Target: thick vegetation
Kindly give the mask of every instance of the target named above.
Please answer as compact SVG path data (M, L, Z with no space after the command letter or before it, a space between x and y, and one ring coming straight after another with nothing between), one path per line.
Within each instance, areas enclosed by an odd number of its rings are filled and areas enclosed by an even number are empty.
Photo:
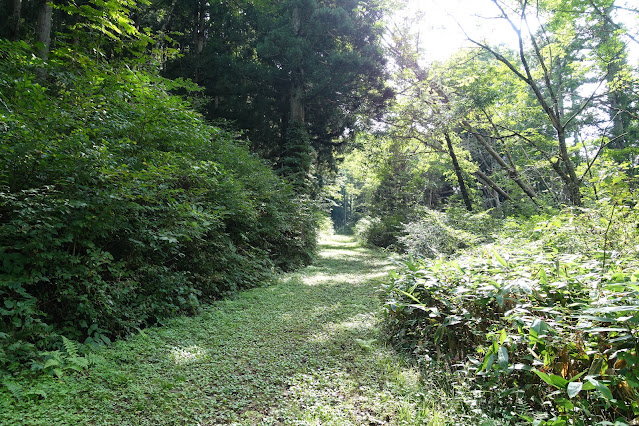
M343 143L346 135L352 135L392 97L392 91L385 89L385 57L379 43L384 30L382 22L386 2L379 0L282 0L277 2L256 0L212 1L203 0L183 1L153 0L146 9L141 23L168 33L176 40L181 55L166 63L164 75L171 78L186 77L201 85L207 98L203 99L202 108L208 118L215 120L231 120L245 129L252 148L275 165L278 173L319 193L330 169L334 168L333 152L337 144Z
M62 346L61 336L93 344L108 343L112 338L178 313L196 313L202 301L220 297L256 285L278 269L290 269L308 262L315 244L315 220L312 203L296 193L231 134L206 124L185 100L169 92L177 87L190 89L188 84L166 80L142 68L137 61L111 61L110 65L66 46L51 51L47 63L33 55L32 47L25 42L0 40L0 299L0 367L6 374L28 363L33 370L52 370L56 365L45 352Z
M390 339L423 366L423 375L452 373L450 390L468 385L474 388L466 402L469 408L483 407L502 422L544 424L637 424L639 418L638 295L638 221L636 198L638 68L627 59L637 28L626 28L617 21L619 1L512 1L492 0L494 17L509 26L517 46L514 50L471 39L476 48L462 51L443 64L423 65L409 32L394 30L391 51L395 58L395 84L401 94L375 137L361 138L344 160L339 188L334 188L334 216L368 243L405 253L383 291L386 299L386 323ZM623 8L626 18L639 16L636 8Z
M433 371L448 379L446 393L466 402L459 415L463 424L483 416L482 407L505 423L562 424L639 424L639 349L637 169L639 162L639 69L633 58L639 10L626 0L486 0L486 12L511 31L512 41L495 46L468 31L469 48L455 53L446 63L427 63L420 55L421 36L397 21L384 32L381 22L387 2L380 0L191 1L149 0L0 1L0 65L0 380L4 396L24 397L21 381L33 380L25 368L41 373L21 404L51 394L38 386L100 362L89 349L180 313L213 312L201 304L262 283L277 271L293 269L312 260L320 199L331 205L334 224L369 244L402 253L402 259L383 288L386 328L392 341L423 367L423 387L431 384L426 374ZM247 383L238 381L218 395L227 405L248 409ZM303 315L268 298L265 308L295 318ZM339 394L360 395L333 380L329 367L324 378ZM216 414L206 409L182 418L210 422ZM189 346L174 353L197 358L202 354ZM223 378L204 368L212 388ZM273 364L280 362L288 348L278 346ZM302 368L307 356L300 352L293 368ZM360 339L357 344L368 351L373 341ZM251 362L248 377L262 374ZM345 154L338 172L335 153ZM236 413L214 421L240 420ZM345 420L332 411L326 421ZM241 321L263 320L264 312ZM359 407L354 399L343 407Z
M522 225L509 220L499 222L504 229L496 235L499 242L480 245L451 258L414 258L404 261L385 288L388 329L395 343L412 353L426 367L433 362L448 363L459 374L458 380L470 381L479 392L476 400L510 421L538 419L537 424L593 424L604 420L628 422L637 416L637 333L638 310L637 213L635 208L607 205L600 208L534 217Z

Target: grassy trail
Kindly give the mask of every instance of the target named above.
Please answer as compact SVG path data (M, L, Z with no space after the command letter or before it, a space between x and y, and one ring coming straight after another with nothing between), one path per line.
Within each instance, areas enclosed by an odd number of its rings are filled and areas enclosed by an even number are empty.
M49 379L19 386L17 398L1 393L0 424L106 424L177 424L308 425L444 424L433 408L419 398L418 373L402 364L383 344L379 332L379 286L386 276L391 264L380 255L359 247L349 238L336 236L323 241L316 264L296 273L287 275L273 285L244 292L233 299L209 305L199 316L171 320L163 327L145 330L100 352L96 363L83 375L68 373L61 379Z

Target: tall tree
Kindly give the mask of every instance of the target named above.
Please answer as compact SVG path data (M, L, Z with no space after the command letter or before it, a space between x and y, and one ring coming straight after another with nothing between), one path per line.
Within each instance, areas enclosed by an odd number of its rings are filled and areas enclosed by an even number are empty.
M469 40L490 54L523 83L535 101L536 107L542 111L552 131L548 136L552 136L556 147L550 151L540 149L564 184L564 191L573 205L582 206L581 188L585 177L577 172L576 156L570 151L570 143L575 131L571 130L580 117L601 109L602 94L605 90L605 83L618 77L618 60L623 55L618 44L605 58L601 56L602 51L576 35L583 29L575 18L576 13L586 13L595 2L590 0L558 0L538 2L533 6L526 0L510 2L503 0L492 0L498 11L498 16L509 24L517 40L518 46L516 57L471 37ZM581 70L582 77L577 88L565 83L564 74L569 74L575 70ZM601 47L616 36L602 28L605 36L599 39ZM597 87L587 95L582 95L587 89L586 84ZM608 90L609 99L615 99L614 91ZM532 138L527 138L528 142L539 148ZM603 133L602 137L610 139L610 135ZM567 96L572 101L566 106ZM522 133L518 133L517 137L524 137Z
M616 8L614 2L598 0L588 0L588 5L594 13L590 14L589 19L591 26L590 36L593 40L594 47L598 53L598 58L602 68L606 71L607 97L610 118L612 122L611 131L612 140L609 147L619 151L630 147L638 134L631 127L632 116L637 111L637 107L633 105L633 98L632 93L635 89L636 84L630 76L630 68L628 62L628 51L623 36L629 36L631 40L637 42L620 24L616 23L613 14ZM635 47L639 47L638 42Z
M46 61L48 58L51 40L52 19L53 9L51 2L47 0L40 0L36 29L36 40L38 44L37 51L40 58Z
M392 134L413 138L420 141L434 151L448 157L456 180L458 190L467 209L472 211L472 202L466 181L473 175L481 183L486 185L496 192L498 197L505 199L512 199L497 183L470 161L469 151L460 145L456 148L452 141L467 133L473 134L481 142L483 147L521 188L534 201L535 193L519 174L515 166L509 166L478 131L469 123L463 97L454 93L454 85L447 85L442 74L451 74L449 70L442 71L432 67L428 68L421 65L418 59L419 52L411 42L411 35L402 30L397 30L393 35L391 50L398 68L395 83L399 87L400 99L392 113L387 117L386 122L393 128ZM465 168L459 160L456 151L462 152L465 158ZM446 66L456 67L452 62Z
M361 122L359 112L372 112L392 94L384 89L384 60L379 43L382 30L380 22L384 12L380 1L330 0L287 0L275 3L241 0L210 3L210 13L204 23L206 39L201 52L201 65L197 70L197 79L210 99L205 108L209 118L231 120L244 129L255 150L273 162L281 173L300 183L307 182L313 166L331 162L334 149L346 135L352 135ZM195 53L198 49L193 43L178 37L182 42L182 58L167 65L167 76L196 77ZM175 22L186 19L186 14L177 12Z
M11 6L11 10L7 16L9 16L8 29L8 38L11 40L18 40L20 32L20 27L22 16L22 0L13 0L9 3Z

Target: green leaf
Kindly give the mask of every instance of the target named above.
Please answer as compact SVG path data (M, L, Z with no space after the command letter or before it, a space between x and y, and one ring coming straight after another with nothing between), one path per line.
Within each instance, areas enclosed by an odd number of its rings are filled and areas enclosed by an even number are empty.
M401 290L399 290L400 293L410 298L416 302L416 303L421 304L420 300L416 298L416 297L409 293L405 291Z
M481 367L480 367L479 371L485 370L487 371L491 369L493 364L495 360L495 356L492 352L485 357Z
M573 398L582 390L583 384L582 382L569 382L567 386L567 391L569 398Z
M520 363L513 364L513 365L509 367L513 370L519 370L530 371L533 369L528 365Z
M588 382L594 386L600 392L603 397L609 400L612 400L613 398L612 392L610 390L606 385L600 382L593 378L589 377L588 379L587 377Z
M592 314L596 313L598 314L605 313L626 312L630 312L639 311L639 305L628 305L626 306L611 306L585 309L583 312L588 314Z
M539 342L540 340L538 337L538 333L533 329L531 328L529 332L529 340L531 345L533 345Z
M574 409L574 404L569 400L565 398L558 398L555 400L555 404L559 407L560 407L565 411L570 411Z
M549 375L541 371L535 369L533 370L532 370L536 375L540 377L543 381L552 386L555 386L549 376Z
M548 279L544 268L541 268L539 272L540 283L542 284L546 284L548 283Z
M537 370L531 370L536 374L545 382L550 385L557 388L562 389L566 389L569 382L565 379L563 377L551 374L550 375L541 371Z
M598 375L602 372L602 368L604 364L604 360L600 357L596 356L593 360L589 368L588 373L589 376L594 376Z
M463 274L467 273L465 271L457 262L454 261L449 264L456 269L461 273Z
M499 366L505 369L508 367L509 357L507 348L505 346L501 346L498 351L498 362Z
M537 334L537 336L543 333L548 327L546 323L542 320L536 318L533 322L531 326L531 330L534 330Z
M44 369L51 367L58 367L61 365L59 361L55 359L52 358L47 360L44 365Z
M583 330L587 332L590 333L613 332L624 332L628 331L628 330L624 328L604 327L595 327L597 328L585 329Z
M500 345L503 345L507 338L507 334L505 330L506 329L502 329L499 340Z
M532 417L517 413L517 416L530 423L533 423L535 419Z
M586 374L586 371L584 371L574 376L568 381L573 382L575 382L576 381L585 374Z
M496 259L504 268L508 268L509 265L508 265L507 261L496 252L493 252L494 255Z
M565 378L556 375L550 374L549 376L555 386L562 389L566 389L569 382Z

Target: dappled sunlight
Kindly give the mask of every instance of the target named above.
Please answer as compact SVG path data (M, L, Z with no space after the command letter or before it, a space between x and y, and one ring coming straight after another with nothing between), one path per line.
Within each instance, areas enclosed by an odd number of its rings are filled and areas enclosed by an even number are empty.
M387 277L390 270L390 265L387 267L382 267L378 268L377 272L373 273L360 274L356 273L342 274L334 274L316 273L302 278L303 283L308 286L315 286L325 284L329 284L333 285L338 284L359 284L364 283L370 280L375 280Z
M370 313L362 313L341 322L329 323L325 324L321 331L313 335L309 339L310 342L319 343L324 343L334 338L340 333L347 333L354 336L365 336L367 332L369 332L374 329L376 322L375 316Z
M158 424L172 423L187 424L297 424L317 425L420 424L416 419L419 408L411 393L416 379L384 346L377 315L381 303L377 293L391 265L382 253L358 248L351 252L346 249L328 250L326 258L318 257L316 263L294 273L283 275L269 286L241 292L231 298L204 306L200 314L166 321L162 327L152 328L129 340L95 369L100 385L87 384L87 394L94 392L99 399L106 393L111 398L97 411L107 423L120 424L139 423ZM28 413L34 405L25 403L23 412Z
M344 274L329 274L317 273L310 276L303 278L302 280L304 284L309 286L313 286L332 283L336 284L341 283L347 283L354 284L362 282L370 279L370 275Z
M365 252L360 252L350 249L332 249L328 250L321 250L318 256L325 259L332 259L343 260L344 258L363 257L368 257L369 255Z
M171 348L170 353L170 357L175 363L179 365L190 364L201 360L206 357L206 352L196 345L184 348L176 347Z
M344 244L359 245L355 237L351 236L335 234L322 234L320 237L320 241L325 243L338 244Z
M378 262L376 266L376 271L378 272L366 274L368 277L372 279L382 277L386 277L390 271L394 269L394 265L392 263L388 263Z
M389 354L380 352L379 356L376 360L376 366L386 378L401 387L401 388L419 390L421 373L418 368L413 367L399 363L389 362Z
M359 243L351 239L349 240L337 240L333 237L329 238L323 238L318 241L319 247L338 247L356 249L359 247Z
M356 344L355 348L344 348L338 359L350 358L352 361L337 364L326 362L311 371L299 372L289 379L287 398L290 412L296 413L295 419L303 420L298 424L338 424L342 425L379 424L425 424L424 420L432 417L432 413L416 405L414 399L407 391L415 393L419 390L419 372L415 369L407 368L396 358L385 350L378 347L359 348Z

